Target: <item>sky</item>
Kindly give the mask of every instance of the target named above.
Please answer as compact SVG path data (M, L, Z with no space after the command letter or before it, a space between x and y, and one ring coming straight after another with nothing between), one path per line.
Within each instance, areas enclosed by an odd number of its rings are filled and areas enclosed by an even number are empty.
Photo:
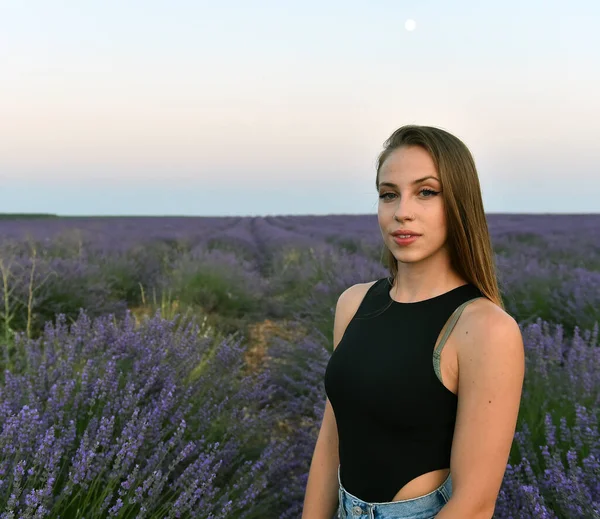
M53 213L63 215L168 215L235 216L358 214L377 214L376 161L389 134L406 123L441 127L463 140L475 158L486 213L600 213L600 30L600 2L535 0L491 2L453 0L389 1L214 1L92 0L84 1L0 0L0 213Z

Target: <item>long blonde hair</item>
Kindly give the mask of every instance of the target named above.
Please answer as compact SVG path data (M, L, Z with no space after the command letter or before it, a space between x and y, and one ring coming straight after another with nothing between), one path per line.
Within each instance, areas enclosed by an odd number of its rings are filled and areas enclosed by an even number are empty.
M376 188L379 192L379 172L384 162L391 152L402 146L419 146L426 150L432 158L440 178L444 195L446 221L448 228L447 242L452 268L467 281L473 284L489 299L505 310L498 284L492 245L484 211L478 174L472 155L466 145L458 138L446 131L435 127L416 125L405 125L394 131L384 143L384 149L378 157L376 182ZM385 244L382 259L390 271L392 284L398 272L397 260Z

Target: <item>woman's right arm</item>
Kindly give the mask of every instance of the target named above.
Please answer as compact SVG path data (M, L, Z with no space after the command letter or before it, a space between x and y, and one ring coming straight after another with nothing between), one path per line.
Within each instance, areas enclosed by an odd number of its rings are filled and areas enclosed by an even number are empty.
M337 470L339 463L338 437L337 426L333 410L328 398L326 399L324 415L311 462L307 483L302 515L301 519L332 519L339 506ZM365 291L364 285L370 285L361 283L347 289L339 296L335 311L333 335L333 350L339 344L347 326L355 313Z

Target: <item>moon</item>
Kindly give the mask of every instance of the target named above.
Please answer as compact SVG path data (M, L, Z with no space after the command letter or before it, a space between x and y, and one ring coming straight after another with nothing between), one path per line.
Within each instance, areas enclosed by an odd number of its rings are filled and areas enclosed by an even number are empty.
M407 31L413 31L416 27L416 22L412 19L407 19L405 23L405 27Z

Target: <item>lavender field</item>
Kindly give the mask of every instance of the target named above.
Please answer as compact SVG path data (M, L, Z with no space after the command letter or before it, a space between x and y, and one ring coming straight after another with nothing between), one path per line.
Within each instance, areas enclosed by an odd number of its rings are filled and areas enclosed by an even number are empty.
M333 320L337 297L351 284L375 280L389 274L381 260L383 246L376 215L260 217L18 218L0 220L0 396L0 518L204 518L218 519L299 518L311 459L324 410L323 373L332 350ZM526 347L526 375L517 431L495 513L495 518L600 518L600 347L597 340L600 317L600 215L492 215L488 216L505 309L520 323Z

